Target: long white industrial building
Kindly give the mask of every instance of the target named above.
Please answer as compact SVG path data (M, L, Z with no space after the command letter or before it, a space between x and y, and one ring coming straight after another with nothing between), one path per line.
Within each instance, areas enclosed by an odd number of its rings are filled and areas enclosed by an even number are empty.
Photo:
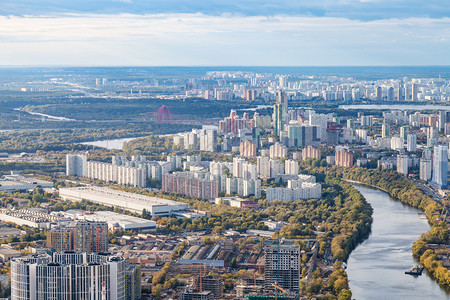
M171 215L174 212L181 211L189 209L189 204L178 202L161 198L153 197L116 190L105 187L87 186L82 187L68 188L61 188L59 192L61 199L69 201L80 201L85 200L106 205L107 206L115 206L141 214L144 209L153 216Z

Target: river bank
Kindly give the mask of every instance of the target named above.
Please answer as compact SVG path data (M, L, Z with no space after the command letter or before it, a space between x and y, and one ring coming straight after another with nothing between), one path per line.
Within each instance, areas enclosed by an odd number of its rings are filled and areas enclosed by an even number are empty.
M395 200L384 191L351 181L356 189L361 193L372 206L374 210L372 228L370 236L353 250L348 260L347 272L350 282L350 286L354 299L448 299L449 295L432 278L426 275L415 277L403 273L417 263L412 255L412 244L425 232L431 228L426 221L418 216L419 210Z

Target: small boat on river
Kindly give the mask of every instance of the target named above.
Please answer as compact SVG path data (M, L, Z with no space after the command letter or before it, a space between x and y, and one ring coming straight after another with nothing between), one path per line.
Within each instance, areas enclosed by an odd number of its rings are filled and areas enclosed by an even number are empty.
M415 265L415 266L408 271L405 271L405 274L417 276L420 276L422 274L424 267Z

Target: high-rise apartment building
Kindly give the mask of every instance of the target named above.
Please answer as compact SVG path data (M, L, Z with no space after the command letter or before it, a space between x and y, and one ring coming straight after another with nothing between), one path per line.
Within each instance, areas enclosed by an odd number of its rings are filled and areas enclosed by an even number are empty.
M361 126L366 127L372 127L373 125L373 116L361 116L360 120Z
M447 189L448 164L448 151L447 146L441 146L434 146L433 165L433 183L440 189Z
M408 155L404 154L400 154L398 155L397 156L397 172L406 176L408 175L408 167L409 159Z
M73 228L65 227L56 227L58 228L53 228L47 232L47 247L53 249L58 252L70 251L73 250L74 245L73 236Z
M244 140L244 141L240 143L240 155L246 157L256 157L257 151L257 145L254 143L248 140Z
M345 167L352 167L353 165L353 153L344 148L345 149L341 149L335 153L335 165Z
M140 292L133 295L127 295L127 273L132 276L139 276L140 271L126 272L136 266L130 265L123 257L112 255L77 253L71 252L69 253L54 253L53 256L44 255L16 258L11 261L11 293L12 299L18 300L77 299L102 299L113 300L140 299ZM134 279L135 284L140 285L138 281Z
M417 136L414 134L408 134L407 137L407 151L410 152L415 152L417 147Z
M409 127L407 126L401 126L400 129L400 137L404 139L405 140L407 140L407 136L409 132Z
M302 149L302 159L304 160L308 158L321 159L321 153L320 149L315 148L311 146L307 146L306 148Z
M208 129L209 130L200 130L198 137L199 139L200 151L212 152L216 152L217 150L217 131Z
M382 124L382 138L385 138L390 136L390 126L387 124Z
M319 140L317 133L317 126L303 125L288 125L287 127L289 142L289 146L301 147L311 145Z
M287 157L288 152L287 147L277 142L269 148L269 153L270 158L283 158Z
M85 155L77 155L70 154L66 155L66 174L67 176L71 176L86 177L87 175L87 156Z
M204 173L182 172L175 172L171 174L167 174L163 175L162 182L162 190L167 193L171 193L183 195L196 198L208 200L217 198L219 190L219 181L212 179Z
M298 161L294 160L286 160L285 163L285 174L294 175L298 175L299 171L299 168Z
M74 250L79 252L94 253L102 253L108 251L108 226L106 222L99 222L81 221L76 224L74 231Z
M273 115L273 122L274 134L279 137L281 133L284 129L284 125L286 124L286 107L281 104L276 104L275 106L274 104Z
M445 111L440 111L439 114L439 130L444 133L447 122L447 112Z
M265 290L274 290L273 283L291 292L298 293L299 291L300 269L300 246L296 245L266 245L264 250L265 252L265 267L264 271L265 277Z

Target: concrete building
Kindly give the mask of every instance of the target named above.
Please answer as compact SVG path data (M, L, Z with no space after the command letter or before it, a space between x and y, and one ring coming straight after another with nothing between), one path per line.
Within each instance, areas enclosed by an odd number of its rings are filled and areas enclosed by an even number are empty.
M390 136L390 126L387 124L382 124L382 138L385 138Z
M353 153L344 148L343 148L338 151L336 151L335 156L335 165L345 167L352 167L353 165Z
M147 173L145 169L141 167L135 167L118 165L101 162L92 161L88 161L87 164L88 171L87 172L87 177L91 179L100 180L110 182L115 182L119 184L132 186L135 187L145 187L146 185Z
M77 155L70 154L66 155L66 175L69 176L87 177L87 156L85 155Z
M261 204L254 202L253 200L245 199L237 197L221 197L215 199L215 204L219 204L226 205L239 208L257 208L261 207Z
M401 126L400 129L400 137L404 139L405 140L407 140L407 137L409 133L409 127L407 126Z
M69 227L57 227L53 228L47 232L47 242L46 247L53 249L57 252L69 251L73 250L73 229L75 228Z
M414 134L408 134L407 137L407 151L410 152L415 152L417 149L417 136Z
M246 157L256 157L257 151L257 145L254 143L248 140L244 140L240 145L240 155Z
M321 159L321 153L320 149L315 148L311 146L307 146L306 148L302 149L302 159L304 160L308 158Z
M433 183L440 189L447 189L448 165L448 150L447 146L434 146L433 167Z
M144 209L152 216L162 216L171 215L175 212L190 209L188 204L165 199L147 196L133 193L125 192L104 187L85 186L87 187L66 188L62 188L59 190L61 199L71 201L80 201L85 200L110 206L116 206L133 212L142 213Z
M53 188L53 182L50 182L37 179L23 176L19 175L5 175L0 181L0 192L4 192L25 191L30 191L39 186L43 188Z
M217 131L215 130L210 129L204 130L203 129L199 131L198 138L199 139L200 151L215 152L217 151Z
M76 223L74 230L74 250L79 252L94 253L107 252L108 248L108 226L106 222L99 222L81 221Z
M289 143L289 146L302 147L311 145L314 143L319 141L317 133L317 126L303 125L288 125L287 127Z
M408 163L409 159L408 155L404 154L400 154L398 155L397 156L397 172L406 176L408 175Z
M268 157L258 156L257 159L257 170L258 176L260 176L262 178L270 178L270 160Z
M182 300L213 300L215 299L214 294L213 292L209 291L198 292L190 291L183 291L185 292L181 292L180 295L179 299Z
M283 158L287 157L288 151L287 147L277 142L269 148L270 154L270 158Z
M123 214L107 211L83 212L81 211L71 210L64 213L68 217L70 213L71 215L70 217L76 220L82 220L92 222L102 222L107 223L109 230L113 232L117 230L133 230L137 231L150 230L156 230L158 224L154 221L146 219Z
M286 122L287 107L282 105L283 104L276 104L275 106L274 104L273 114L273 118L272 116L273 122L274 134L279 137L281 133L284 129Z
M265 290L274 291L273 283L277 282L277 285L291 292L299 293L300 267L301 262L300 259L300 246L296 245L266 245L264 249L265 255L265 265L264 269L265 281Z
M280 200L281 201L294 201L300 199L304 199L321 198L321 185L317 183L303 182L300 187L292 188L266 188L266 197L268 201Z
M420 161L420 175L419 175L421 180L428 181L432 179L432 168L433 164L431 159L427 158L421 158Z
M373 125L373 116L361 116L360 121L362 127L372 127Z
M285 163L285 174L296 175L298 175L299 171L299 168L298 161L292 160L286 160Z
M11 265L11 293L12 299L20 300L31 299L100 299L123 300L128 299L128 295L126 295L127 285L126 277L127 269L135 267L128 264L126 260L119 256L78 253L54 253L52 257L48 255L40 255L13 259ZM134 273L138 276L138 271Z
M261 180L254 180L252 179L246 180L243 178L238 178L232 177L234 178L226 178L226 194L232 195L233 194L237 194L237 195L246 197L252 195L259 197L261 194Z
M394 150L403 150L404 148L404 140L400 137L392 137L391 140L391 149Z
M214 295L214 299L222 299L223 295L223 279L219 276L208 275L206 276L201 275L199 276L195 276L193 282L193 286L196 291L200 291L201 292L205 291L209 291L213 293Z
M219 187L218 181L214 180L204 177L202 178L199 173L187 172L175 172L171 174L167 174L163 175L162 186L162 190L167 193L171 193L183 195L196 198L209 200L210 199L214 199L218 197Z

